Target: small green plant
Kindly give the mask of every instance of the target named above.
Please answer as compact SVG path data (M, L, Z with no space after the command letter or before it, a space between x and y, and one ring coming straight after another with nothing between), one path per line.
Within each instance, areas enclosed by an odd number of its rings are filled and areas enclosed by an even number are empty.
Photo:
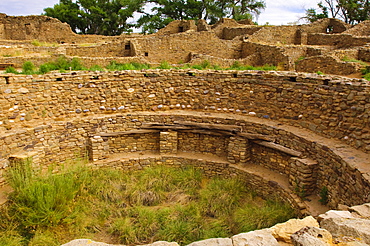
M201 69L206 69L211 68L211 63L207 60L203 60L201 64L199 65L203 68Z
M14 67L10 66L6 68L5 72L7 73L11 73L18 74L18 72Z
M105 69L98 65L94 65L90 67L89 70L90 71L105 71Z
M319 194L321 198L318 200L322 203L320 204L326 205L328 202L329 196L328 192L328 188L325 186L323 186Z
M171 65L167 62L169 61L162 61L159 66L158 68L161 69L171 69Z
M346 56L345 56L341 59L344 61L349 62L353 62L358 63L363 66L367 66L368 64L366 62L352 58L350 58Z
M33 74L35 73L34 69L35 71L35 66L31 61L28 61L24 62L24 63L22 67L22 73L25 74Z
M106 69L112 71L130 70L136 70L149 69L150 67L150 65L148 64L143 64L135 62L120 64L122 63L118 63L115 61L111 61L109 65L106 66Z
M231 67L229 68L231 69L233 69L237 70L241 68L242 67L239 61L235 61Z
M320 71L317 71L316 74L320 75L324 75L324 73Z
M35 39L36 40L34 40L30 43L35 46L41 46L41 42L40 41Z

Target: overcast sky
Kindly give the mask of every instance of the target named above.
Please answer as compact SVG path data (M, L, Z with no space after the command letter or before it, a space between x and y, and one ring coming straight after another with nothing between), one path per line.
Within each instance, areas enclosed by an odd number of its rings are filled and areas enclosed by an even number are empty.
M265 0L266 4L266 8L258 18L258 24L264 24L267 22L273 25L281 25L286 24L297 21L301 17L305 14L305 9L313 7L317 7L317 3L321 0L306 1L304 0ZM8 15L14 16L23 15L38 15L42 13L44 8L48 7L52 7L54 4L59 3L59 0L0 0L0 13L4 13Z

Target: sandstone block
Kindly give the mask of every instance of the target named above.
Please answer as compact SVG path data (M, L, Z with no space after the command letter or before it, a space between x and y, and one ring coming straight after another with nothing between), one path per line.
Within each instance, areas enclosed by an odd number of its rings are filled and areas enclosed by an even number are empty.
M344 211L330 210L325 213L318 216L318 220L319 222L325 219L334 218L353 218L353 217L349 211Z
M352 213L354 213L354 215L358 215L358 216L366 218L370 218L370 203L366 203L366 204L354 206L350 207L349 210Z
M332 245L332 235L327 230L315 227L305 227L291 235L291 240L294 246L328 246Z
M62 245L61 246L93 246L112 246L112 244L109 244L98 242L93 241L89 239L77 239ZM118 246L120 245L116 245L114 246Z
M160 241L156 241L158 242L155 242L151 244L143 245L144 246L179 246L178 243L174 242Z
M291 219L287 222L278 224L270 228L273 236L279 241L281 241L289 243L291 242L290 236L294 233L305 227L309 226L314 227L319 227L319 226L318 222L311 216L309 216L302 219Z
M325 229L329 231L334 237L340 237L344 235L358 240L365 243L370 244L370 220L359 218L328 218L330 219L325 219L320 222L320 226Z
M188 245L189 246L233 246L232 240L229 238L210 238L212 239L208 239L200 241L194 242Z
M270 230L268 229L264 229L262 230L258 230L239 234L232 237L233 246L279 246L279 244L275 238L273 236Z

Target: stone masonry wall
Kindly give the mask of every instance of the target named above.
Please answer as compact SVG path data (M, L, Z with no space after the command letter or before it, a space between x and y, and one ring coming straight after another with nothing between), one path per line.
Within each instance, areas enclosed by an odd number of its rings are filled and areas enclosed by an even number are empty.
M296 70L300 72L308 72L315 73L319 71L326 74L330 74L347 75L355 73L360 70L360 64L353 62L346 62L332 56L321 55L319 56L313 56L296 62Z
M0 137L1 154L0 161L0 176L4 176L4 171L9 164L7 159L11 156L32 152L37 158L36 165L45 167L49 164L83 156L87 154L91 145L88 140L102 132L119 132L137 129L141 123L154 122L171 123L178 121L198 122L212 124L238 125L242 127L242 132L248 132L267 135L275 139L276 143L303 153L304 156L308 156L319 164L317 171L317 180L316 184L318 191L323 187L327 187L329 192L329 205L334 208L339 204L353 205L369 202L370 186L370 174L356 168L357 158L350 153L340 154L337 150L326 147L323 143L310 140L293 133L281 129L275 125L269 126L269 121L265 119L265 124L239 119L215 116L195 116L188 113L171 115L152 113L125 113L114 115L82 117L57 124L26 128L22 131L12 131ZM102 139L102 145L95 145L103 151L97 151L98 156L93 156L94 159L103 159L108 157L104 150L106 142ZM267 161L262 165L273 170L277 170L281 167ZM271 157L277 159L281 153L270 151L270 156L266 154L266 161ZM250 156L250 161L258 160L260 152ZM214 141L220 141L220 139L211 139L209 143L214 145ZM339 145L340 150L343 151L343 146ZM289 165L283 173L290 169ZM193 139L190 135L188 139ZM193 149L193 153L198 152ZM182 136L183 139L188 137Z
M185 109L190 110L203 110L211 112L230 112L240 114L247 114L252 113L259 117L281 120L290 124L305 127L319 134L329 136L366 151L370 151L369 116L369 84L363 80L336 78L332 79L322 76L311 77L304 74L292 73L242 71L212 71L170 70L166 71L149 70L145 71L126 71L106 73L93 72L89 73L81 72L65 74L48 74L44 76L32 76L0 75L0 120L3 126L10 129L16 123L44 119L62 119L91 114L153 110Z
M226 137L214 135L214 136L206 134L188 133L178 133L178 151L187 152L195 152L215 155L221 157L227 157L228 142L228 138Z
M125 135L114 137L106 137L108 142L109 148L108 153L121 153L134 152L151 151L155 152L159 150L159 133L143 133L141 134L137 134Z
M355 37L349 34L325 34L316 33L312 34L308 34L308 45L318 45L335 46L338 48L346 48L359 46L363 46L368 43L370 42L370 37Z
M267 167L269 169L282 174L288 175L290 172L290 167L289 163L291 156L269 148L255 144L254 143L251 149L254 163L260 165Z
M369 106L369 84L361 80L338 78L329 78L321 76L312 77L305 74L289 73L239 71L216 71L170 70L166 71L148 70L144 71L97 73L50 74L43 76L17 76L1 75L0 98L1 116L0 161L1 173L6 167L10 156L27 152L33 152L37 159L39 165L51 163L86 155L89 151L91 137L103 133L117 132L140 128L143 123L150 122L172 123L176 121L186 121L213 124L238 125L242 127L242 132L247 132L267 135L275 139L275 143L300 152L319 163L317 174L317 188L328 187L331 207L340 203L357 204L368 202L370 191L369 174L356 168L356 157L350 152L344 156L334 148L330 149L323 144L273 126L269 126L269 122L280 121L284 123L306 128L315 133L342 141L364 151L369 151ZM208 140L202 143L213 145L203 149L213 149L214 153L225 156L229 146L224 137L203 134ZM166 114L172 110L186 110L188 114L173 116ZM245 118L237 119L238 115L251 117L265 122L258 124ZM212 115L221 112L234 117L216 117ZM158 112L140 114L133 112L154 110ZM191 114L198 111L205 112L202 117ZM179 151L185 146L180 139L178 147ZM203 152L200 146L196 151ZM185 138L179 133L178 138ZM186 138L199 138L195 136Z

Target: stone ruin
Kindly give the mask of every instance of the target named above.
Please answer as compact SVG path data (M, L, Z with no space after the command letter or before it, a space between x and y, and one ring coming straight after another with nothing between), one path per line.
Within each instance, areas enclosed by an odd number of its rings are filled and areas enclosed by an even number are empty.
M68 25L50 17L44 16L36 16L14 17L0 14L0 56L0 63L11 63L20 68L24 61L32 59L36 66L48 61L55 56L62 55L69 57L79 57L87 67L94 65L106 66L113 60L123 63L132 61L151 64L157 64L163 61L167 61L172 64L186 63L198 64L205 60L220 66L230 66L236 61L240 63L255 66L262 66L266 64L277 66L280 70L304 72L321 72L327 74L347 75L358 74L363 66L354 60L366 62L370 61L370 48L366 45L370 42L369 31L370 21L365 21L355 26L351 26L337 19L323 19L311 24L301 25L273 26L257 26L245 21L237 22L231 19L223 19L213 25L209 25L203 21L175 21L152 35L124 34L120 36L78 35L72 32ZM49 43L42 46L37 46L30 44L32 40Z
M341 209L356 210L359 217L368 223L367 204L359 209L355 206L370 202L370 86L367 80L303 72L320 72L349 75L358 72L358 63L341 61L343 56L368 61L368 21L352 27L334 19L325 19L309 25L268 27L241 24L226 18L211 27L202 21L176 21L153 35L124 35L113 37L73 34L68 26L46 16L10 17L2 14L0 22L1 63L13 63L17 67L29 59L38 65L56 56L78 57L86 64L106 66L110 61L125 62L135 61L155 64L165 60L174 63L185 62L195 64L205 60L226 66L238 61L243 64L259 65L272 64L288 71L201 71L186 69L99 72L73 71L66 73L50 73L43 75L26 75L0 74L0 184L5 185L4 172L17 162L31 157L36 168L45 168L52 163L72 159L78 154L89 159L91 165L97 168L138 169L150 165L182 166L190 164L202 169L209 175L221 175L227 177L242 176L248 186L264 197L275 196L289 202L301 217L309 215L317 216L329 209ZM320 205L318 193L327 188L327 206ZM367 233L349 237L368 244ZM34 46L30 43L33 39L55 45ZM330 233L339 238L334 232L342 230L337 225ZM214 245L208 242L198 245Z

